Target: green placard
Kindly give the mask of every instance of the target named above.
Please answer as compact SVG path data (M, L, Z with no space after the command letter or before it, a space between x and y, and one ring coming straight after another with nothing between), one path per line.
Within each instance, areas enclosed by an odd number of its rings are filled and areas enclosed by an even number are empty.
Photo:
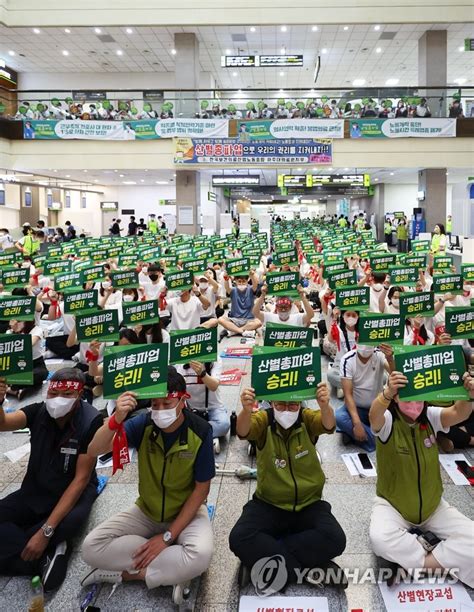
M158 323L160 319L159 314L159 307L158 300L154 299L152 300L126 303L124 302L122 306L123 312L123 318L122 325L125 326L146 325Z
M299 281L299 272L275 272L266 274L266 282L268 289L268 295L283 295L293 297L298 297L299 295L297 288Z
M272 346L282 348L311 347L314 334L313 330L310 328L268 322L265 327L264 342L264 346Z
M470 306L466 307L446 307L445 312L445 331L450 334L452 338L467 338L471 339L474 338L474 307Z
M404 320L401 315L393 314L376 314L362 313L359 318L359 333L358 342L363 345L378 345L383 343L396 344L403 343L404 337Z
M172 272L166 274L166 286L169 291L176 291L187 290L192 288L194 284L194 274L189 271L184 270L182 271Z
M75 315L87 313L98 309L98 291L94 289L90 290L79 291L65 293L64 298L64 310L65 314L71 314Z
M2 334L0 337L0 369L1 375L9 385L33 385L32 335L29 334Z
M327 264L334 263L338 263L341 261L342 257L342 252L339 250L329 250L325 249L323 252L324 261L325 265Z
M121 268L129 268L134 266L139 258L137 254L129 255L124 255L126 254L122 255L119 255L118 260L118 266Z
M329 273L327 279L329 287L333 290L354 285L357 283L355 270L344 270L342 271Z
M205 329L201 328L182 331L170 331L170 364L187 363L192 360L203 362L213 362L217 360L217 328Z
M408 267L425 268L426 266L426 255L417 255L403 254L399 254L401 264Z
M115 246L107 249L107 258L115 258L119 256L123 249L119 246Z
M0 320L10 320L12 319L20 321L29 321L34 319L35 315L36 297L10 296L0 296Z
M167 393L168 344L160 344L107 347L104 354L103 369L104 382L103 393L105 399L115 399L126 391L133 391L139 399L147 399L165 397Z
M209 258L210 258L212 253L212 249L209 247L200 247L202 248L197 248L193 249L192 255L196 258L199 259L205 259L206 263Z
M30 274L30 268L15 268L4 268L0 270L0 284L3 284L5 290L9 290L15 288L22 288L29 284Z
M408 267L396 265L394 266L390 265L388 269L390 277L390 282L392 285L411 286L415 286L419 279L419 268L412 267Z
M430 291L426 291L422 292L400 292L400 313L404 319L408 317L423 316L434 316L434 293Z
M92 261L96 262L101 261L105 261L107 258L107 249L105 248L98 248L98 249L91 251L90 258L91 256Z
M362 287L341 287L336 290L336 305L343 310L362 310L370 307L370 288L366 286Z
M369 255L371 271L375 272L388 273L389 267L395 265L396 258L396 254L386 254L372 253Z
M11 253L0 253L0 267L11 267L16 263L22 258L22 254L15 252Z
M435 256L433 262L433 268L436 270L446 269L450 269L453 265L453 260L452 256Z
M119 340L119 334L118 311L114 309L112 310L98 310L76 316L76 325L77 337L79 342L89 342L93 340L97 340L105 342L110 341L114 342Z
M61 257L63 253L63 249L59 246L52 246L48 245L48 257L51 259L59 258Z
M458 294L462 293L462 284L463 286L462 276L459 274L442 274L438 275L434 275L433 278L432 291L435 293L447 293Z
M257 399L289 401L298 401L315 398L317 385L321 380L321 359L319 347L306 347L281 350L274 347L254 346L252 361L251 385L255 390Z
M278 267L285 265L289 265L291 266L298 265L298 256L296 251L293 247L292 249L277 251L273 256L273 264Z
M198 259L194 258L190 258L182 261L183 270L190 271L195 275L202 274L207 270L207 259L202 258Z
M231 259L226 261L225 264L226 271L229 276L243 276L247 277L250 272L250 262L248 257L242 257Z
M474 264L470 263L466 263L468 264L463 264L461 265L462 275L464 281L469 281L474 282Z
M54 287L56 291L73 291L82 288L82 272L74 272L55 276L54 281Z
M428 240L414 240L411 244L411 252L415 253L424 252L428 252L430 249L430 241Z
M85 269L81 270L82 278L82 283L99 281L103 281L106 276L103 263L100 265L92 266Z
M399 398L406 401L423 400L429 402L433 401L450 402L469 399L468 392L463 386L462 378L465 372L466 368L462 347L458 345L437 345L433 346L401 346L395 348L395 367L397 371L401 372L407 377L409 382L407 386L399 390Z
M53 261L49 260L44 263L43 271L44 269L44 276L54 276L60 274L65 274L71 272L72 268L72 260L63 260Z
M336 272L348 269L345 261L341 261L343 262L326 264L324 265L323 274L323 278L327 278L328 275L334 272Z
M138 272L134 268L133 270L119 271L110 273L109 275L112 281L112 285L115 289L136 288L139 286Z

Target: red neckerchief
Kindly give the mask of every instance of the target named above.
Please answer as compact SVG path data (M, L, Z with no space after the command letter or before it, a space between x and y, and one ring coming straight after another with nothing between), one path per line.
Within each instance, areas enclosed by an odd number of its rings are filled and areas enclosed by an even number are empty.
M123 423L118 424L115 419L115 415L113 415L109 418L108 425L109 429L115 432L112 448L113 468L113 476L118 469L123 470L123 465L130 463L130 458L129 454L127 437Z
M425 345L425 341L420 335L419 329L418 328L414 328L413 331L413 345Z

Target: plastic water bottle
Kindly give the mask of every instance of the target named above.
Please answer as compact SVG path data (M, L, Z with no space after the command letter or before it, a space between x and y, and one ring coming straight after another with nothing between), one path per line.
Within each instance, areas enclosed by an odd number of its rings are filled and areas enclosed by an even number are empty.
M236 412L234 411L232 411L230 419L230 435L234 436L236 435L237 417Z
M29 605L28 612L44 612L44 596L43 587L39 576L35 576L32 580L31 584L32 586L32 596Z

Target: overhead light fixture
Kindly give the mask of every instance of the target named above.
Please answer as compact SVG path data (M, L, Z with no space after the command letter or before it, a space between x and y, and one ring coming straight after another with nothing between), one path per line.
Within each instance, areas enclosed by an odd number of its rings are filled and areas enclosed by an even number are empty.
M390 78L388 79L387 79L385 84L388 86L393 86L398 85L399 81L399 79L397 78Z
M379 31L380 29L380 25L375 25L374 27L374 31Z
M287 31L287 27L285 24L284 26L280 26L282 27L280 28L281 32L285 32Z
M356 87L362 86L365 85L365 79L355 79L353 82L353 86Z
M86 173L89 171L86 169L84 169L83 172Z
M376 53L378 53L378 54L382 52L382 48L381 47L377 47L376 49Z
M378 180L379 182L379 178L378 178L373 179L377 182Z
M13 50L9 50L8 53L10 56L15 56L15 52Z
M344 26L343 30L346 31L348 31L349 27L350 26Z
M127 185L135 185L137 184L136 181L122 181L122 184Z
M327 48L322 48L321 51L322 54L327 54L328 50Z
M115 169L114 172L115 173L117 173L119 171Z
M168 184L168 181L160 180L154 182L158 185L164 185Z
M313 25L312 27L312 31L314 32L318 31L318 26Z
M69 51L65 50L63 50L62 53L63 56L69 56Z
M458 49L459 52L463 52L465 50L464 46L459 46Z
M121 177L119 178L123 178L126 176L123 174L118 175Z
M67 178L70 178L71 175L68 174L64 176Z
M144 181L144 179L141 179L140 182L143 183Z
M285 72L282 71L281 70L279 74L281 78L282 77L285 75Z
M94 179L94 183L95 181L96 183L99 182L99 179Z
M40 34L41 32L42 31L38 28L33 28L33 32L36 34Z
M68 34L72 32L71 31L69 28L66 28L65 27L64 32Z
M119 50L116 50L116 54L117 56L121 56L123 55L123 51L121 49L117 49Z
M228 55L232 53L232 50L230 49L226 49L225 52L226 55Z
M454 79L454 82L459 85L462 85L466 83L467 79L465 78L456 78L458 79Z
M449 172L446 172L446 176L450 175L449 174Z
M126 32L127 34L131 34L133 33L133 29L129 27L127 29L126 27Z
M256 30L256 27L252 26L251 28L250 26L250 31L253 32L257 31Z
M237 72L233 72L232 75L233 77L237 77L238 75L238 73Z
M304 169L301 168L297 168L297 171L300 172Z
M394 176L394 172L390 172L390 176Z
M101 34L102 32L101 28L97 27L95 29L94 27L94 32L97 34Z
M280 53L283 54L287 53L286 52L286 48L284 47L283 47L280 49Z
M349 171L349 169L350 168L346 167L344 169L345 172Z
M282 94L284 93L284 90L283 89L279 89L279 93Z
M177 51L174 47L172 50L171 48L171 53L172 55L176 55L177 53Z

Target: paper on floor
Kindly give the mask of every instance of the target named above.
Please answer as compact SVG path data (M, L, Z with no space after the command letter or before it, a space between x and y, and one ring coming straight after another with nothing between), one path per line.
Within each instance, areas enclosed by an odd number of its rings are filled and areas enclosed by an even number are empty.
M457 454L439 454L439 461L454 483L458 485L466 485L470 486L470 482L468 480L459 470L455 462L456 461L466 461L469 465L470 463L462 453Z
M304 611L311 610L311 612L329 612L328 599L325 597L309 597L291 596L278 595L264 598L257 596L242 596L240 599L239 612L261 612L265 610L283 610L281 611L291 610L295 611L300 610Z
M387 612L398 612L404 610L408 610L412 612L433 612L437 611L466 612L474 610L474 604L465 588L459 583L455 583L451 584L446 581L438 583L430 583L427 581L423 583L417 582L397 585L389 588L385 582L378 584L385 603Z
M22 445L10 451L5 452L4 455L13 463L18 461L25 456L31 452L31 446L29 442Z
M340 454L349 472L352 476L371 477L376 477L377 473L375 467L368 469L363 468L357 453L347 453L343 454ZM372 459L371 461L373 466Z
M98 458L96 464L96 469L101 469L106 468L113 467L113 461L112 456L107 462L103 463L101 463ZM131 448L129 448L129 454L130 462L132 462L133 455L135 449Z

